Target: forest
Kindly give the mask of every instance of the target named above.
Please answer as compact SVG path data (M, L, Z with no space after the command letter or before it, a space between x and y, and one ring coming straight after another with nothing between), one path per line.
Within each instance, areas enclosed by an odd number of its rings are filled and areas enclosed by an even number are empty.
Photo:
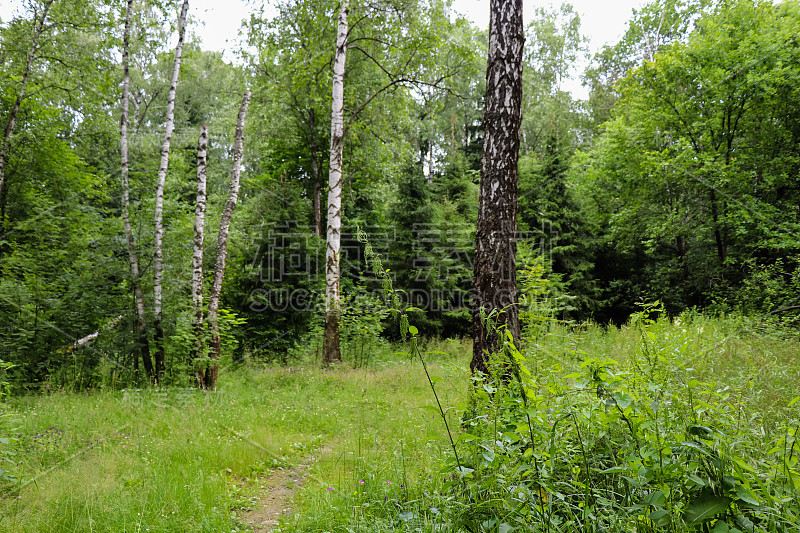
M253 91L246 124L239 204L230 223L229 262L218 305L224 350L229 357L286 363L320 351L324 319L326 206L331 125L330 98L337 18L334 4L303 2L280 4L273 20L254 13L246 24L238 61L230 65L193 42L190 20L174 101L174 127L166 174L161 159L174 51L169 45L177 18L176 6L133 2L128 43L129 97L126 184L121 177L120 130L124 5L32 1L23 15L2 26L2 114L5 130L1 170L0 321L3 360L15 366L8 374L15 390L38 391L45 384L82 388L105 382L136 383L149 378L136 347L139 317L165 383L194 381L192 278L198 137L201 125L208 125L206 241L203 257L206 291L211 287L217 252L216 231L228 197L237 113L245 90ZM525 31L523 97L518 196L519 270L541 266L549 284L542 297L560 320L622 324L641 302L662 301L671 315L690 308L715 313L739 312L794 324L800 311L798 145L800 126L796 4L655 2L635 14L623 39L594 58L583 78L591 92L588 101L575 101L560 85L584 47L579 18L569 5L539 11ZM463 18L452 18L445 3L351 6L350 50L345 74L342 236L343 351L351 361L362 344L400 335L390 319L381 316L381 285L364 261L359 227L382 258L424 336L469 336L487 36ZM162 190L160 311L154 309L155 186L161 171ZM133 279L123 222L126 213L131 246L140 263ZM92 342L74 344L98 331Z
M299 515L281 517L282 531L790 531L800 519L796 396L800 284L800 1L654 0L633 12L621 39L589 57L579 14L570 3L538 8L522 30L520 118L511 225L493 217L508 241L513 299L487 317L475 310L491 266L481 254L481 221L506 209L490 206L485 163L492 127L492 34L454 12L448 0L275 0L268 9L256 2L241 28L233 61L205 48L189 0L25 0L11 19L0 21L0 370L0 531L189 531L249 531L241 513L258 505L261 483L276 468L319 468L299 497ZM68 466L110 449L118 463L100 463L96 492L57 496L82 475ZM579 74L589 98L579 99L564 87L584 57L589 65ZM25 500L44 475L61 478L38 504ZM139 464L148 445L172 471L148 470ZM170 495L143 490L166 477L179 481ZM121 444L132 435L137 439L136 455ZM122 505L118 521L107 507Z

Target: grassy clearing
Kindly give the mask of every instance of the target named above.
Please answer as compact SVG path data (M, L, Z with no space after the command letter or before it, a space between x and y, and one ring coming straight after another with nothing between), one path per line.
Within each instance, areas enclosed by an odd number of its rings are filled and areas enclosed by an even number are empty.
M458 471L421 365L402 356L373 355L370 369L342 367L326 371L303 365L291 368L248 368L225 374L219 393L209 395L195 390L127 391L14 399L2 433L15 439L1 449L17 453L3 469L22 480L0 499L0 531L245 531L236 512L253 505L261 477L274 468L293 464L326 447L296 498L293 515L283 518L281 531L503 531L715 531L790 531L800 508L797 434L800 402L790 405L800 382L800 343L785 332L756 330L748 321L685 315L679 319L650 321L646 316L621 329L589 326L574 330L556 324L526 346L516 361L532 372L506 388L488 379L469 395L468 344L451 341L426 345L438 393L456 435L463 468ZM522 387L530 407L525 410Z
M434 416L418 406L432 404L420 366L397 356L377 361L372 369L353 370L347 367L324 371L306 365L290 368L248 368L226 374L217 393L184 390L103 392L83 395L61 394L13 399L11 413L3 421L3 435L12 438L1 450L15 453L2 468L22 482L5 486L8 491L0 500L0 531L19 532L111 531L134 532L245 531L235 512L251 505L259 487L255 480L273 468L295 464L325 445L331 449L316 476L309 479L307 491L333 486L344 491L344 477L354 464L359 442L370 458L382 460L405 438L429 440L434 449L444 443ZM466 392L465 379L468 369L445 357L434 365L459 378L447 382L439 394L450 404L458 405ZM401 479L387 470L386 479ZM414 449L414 457L426 455Z

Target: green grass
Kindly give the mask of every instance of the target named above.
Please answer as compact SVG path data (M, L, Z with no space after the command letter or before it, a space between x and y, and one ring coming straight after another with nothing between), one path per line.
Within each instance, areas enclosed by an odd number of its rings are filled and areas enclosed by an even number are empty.
M360 448L368 459L383 461L403 439L438 447L444 443L436 418L420 406L433 404L420 367L401 356L375 362L371 369L354 370L347 366L326 371L303 365L290 368L249 368L223 374L218 393L206 393L192 389L106 392L79 395L56 393L48 396L15 398L1 433L13 439L1 449L15 453L2 468L21 482L3 487L8 491L0 500L0 531L18 532L113 531L127 532L150 531L230 531L245 530L233 511L249 505L257 491L256 478L279 466L296 464L324 446L329 449L305 488L309 493L332 486L344 491L343 479L360 461L356 453ZM458 404L466 393L465 378L468 368L441 357L442 372L458 378L442 384L441 397L450 404ZM398 480L399 476L386 470L384 478ZM417 448L408 458L426 457Z
M374 354L368 368L354 369L348 364L326 371L307 365L284 368L247 368L223 373L217 394L183 389L106 392L13 398L9 415L1 419L3 437L12 438L0 451L16 453L0 466L20 483L5 483L6 492L0 499L0 532L83 531L247 531L237 517L254 502L262 478L273 468L298 464L313 454L318 457L296 498L291 516L283 517L281 531L554 531L724 531L784 531L800 508L795 480L799 451L794 445L800 402L788 405L800 391L800 343L789 332L759 329L748 321L685 315L679 318L606 329L592 325L576 329L554 324L544 336L526 343L519 361L532 372L523 382L533 409L529 428L518 387L470 395L469 342L436 341L424 346L440 397L466 468L457 474L446 433L420 363L401 355ZM715 489L730 506L692 527L685 517ZM756 498L763 509L743 512L734 497L735 491ZM716 460L733 482L705 475ZM713 438L693 437L691 427L708 427ZM737 515L755 519L750 530L736 522ZM748 467L733 467L736 458Z

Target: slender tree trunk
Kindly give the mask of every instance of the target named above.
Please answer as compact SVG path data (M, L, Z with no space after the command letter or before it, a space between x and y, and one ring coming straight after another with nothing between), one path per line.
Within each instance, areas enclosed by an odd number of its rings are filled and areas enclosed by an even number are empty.
M721 228L719 217L716 193L715 189L710 189L710 199L713 224L713 229L720 265L724 274L724 268L727 255L727 249L724 234Z
M19 90L7 122L0 148L0 198L2 198L5 179L5 164L8 158L10 148L11 138L15 128L16 119L20 109L22 101L26 98L26 92L27 86L35 59L39 48L39 41L43 32L48 12L54 0L43 1L41 17L37 21L36 16L36 12L34 12L33 31L31 46L27 56L26 66L22 78Z
M129 53L133 0L127 0L122 55L123 77L121 105L120 132L120 145L123 227L126 240L137 316L134 334L137 358L141 358L148 380L154 381L154 370L149 348L147 330L144 299L141 281L138 257L135 240L132 230L130 218L128 143L127 133L130 95Z
M241 164L243 156L244 127L251 94L248 90L244 95L238 116L234 144L234 151L229 196L220 221L217 244L217 256L209 299L208 308L208 320L211 330L211 343L209 355L213 360L206 370L204 378L204 386L209 389L215 389L218 375L218 364L221 354L221 340L218 320L219 304L226 264L229 228L238 199Z
M206 183L207 165L208 127L203 125L199 136L197 154L197 190L194 229L194 244L192 266L192 293L193 315L192 325L194 334L196 338L193 358L200 358L204 357L203 267L204 231L206 204ZM205 387L204 378L205 366L197 369L197 378L201 387Z
M188 0L184 0L178 20L178 41L175 51L173 69L167 102L165 133L161 151L161 158L156 189L154 220L154 259L153 263L154 277L154 322L155 364L156 380L160 382L164 378L165 368L165 356L163 340L162 293L163 263L163 215L164 187L168 167L172 133L174 128L174 115L175 97L180 69L185 31L185 24L188 7Z
M499 349L498 330L491 328L487 329L482 317L497 313L494 319L498 327L505 326L517 342L520 333L516 286L516 228L518 165L520 138L522 83L522 56L524 40L522 14L522 0L491 0L491 10L487 83L484 116L484 139L481 162L481 178L474 272L474 289L472 309L474 351L471 366L472 371L486 372L488 357Z
M343 113L345 60L346 56L346 41L348 30L348 0L342 0L338 23L337 39L333 73L330 156L326 256L326 309L322 364L328 365L335 361L341 361L339 335L341 312L340 271L340 248L342 221L343 153L344 137L344 120Z
M314 191L313 204L315 219L315 232L317 237L322 237L321 207L321 170L319 162L319 149L317 144L316 131L316 119L313 107L309 112L310 146L312 161L312 175Z

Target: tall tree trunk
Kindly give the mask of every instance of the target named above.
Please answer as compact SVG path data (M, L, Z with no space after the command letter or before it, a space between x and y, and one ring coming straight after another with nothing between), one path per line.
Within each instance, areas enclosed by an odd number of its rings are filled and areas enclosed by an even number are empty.
M221 340L218 320L219 304L226 264L229 228L238 199L241 164L243 156L244 127L251 94L248 90L243 97L238 116L234 144L234 151L229 196L220 221L217 244L217 256L209 299L208 308L208 320L211 330L211 343L209 355L213 360L206 370L204 378L204 386L209 389L215 389L218 375L218 363L221 353Z
M121 105L120 132L120 145L123 227L126 240L137 316L134 335L135 339L137 358L141 358L144 367L148 378L152 382L154 378L154 370L149 348L143 291L141 283L139 264L135 240L132 230L130 219L128 144L127 127L128 129L130 75L129 70L129 56L131 25L131 20L134 0L127 0L122 55L123 77Z
M163 262L163 213L164 187L168 167L172 133L174 128L174 113L175 97L180 69L185 31L185 22L188 9L188 0L184 0L178 20L178 40L175 51L173 69L167 102L165 134L161 150L161 158L156 189L154 220L154 258L153 262L154 278L153 296L154 300L154 326L155 362L156 380L160 382L164 378L165 368L165 356L163 338L162 294Z
M498 330L487 327L481 317L497 312L495 319L498 327L505 326L517 340L520 332L516 286L516 230L518 163L520 140L522 85L522 57L524 40L522 13L522 0L491 0L491 10L487 82L484 116L484 139L481 162L481 177L474 271L474 288L472 312L474 351L471 366L472 371L486 372L489 355L496 352L499 346Z
M321 237L322 233L321 208L321 171L319 159L319 152L316 135L316 120L315 111L312 107L309 112L309 123L310 135L309 139L312 161L312 175L314 192L313 205L315 220L315 233L317 237Z
M194 244L192 266L192 293L193 315L192 325L194 334L196 338L193 358L200 358L204 357L203 267L204 231L206 204L206 182L207 166L208 126L202 125L199 137L197 153L197 190L194 229ZM197 378L201 387L205 387L204 378L205 366L197 369Z
M20 87L5 128L2 143L0 147L0 198L2 198L5 179L5 164L8 158L10 148L11 138L15 128L16 118L20 109L22 101L26 98L26 92L27 86L36 56L39 49L39 41L44 29L48 12L54 0L50 0L43 2L41 15L37 22L37 14L34 10L33 31L31 46L27 56L26 66L21 81Z
M326 308L322 363L327 366L334 361L341 361L339 334L341 313L340 270L340 249L342 217L343 156L344 134L344 119L343 114L345 59L346 55L346 42L348 31L348 0L342 0L338 23L337 39L333 73L330 156L326 256Z
M710 199L713 225L713 229L719 262L724 275L724 269L727 256L727 249L725 236L721 228L722 224L720 224L716 194L715 188L710 190Z

